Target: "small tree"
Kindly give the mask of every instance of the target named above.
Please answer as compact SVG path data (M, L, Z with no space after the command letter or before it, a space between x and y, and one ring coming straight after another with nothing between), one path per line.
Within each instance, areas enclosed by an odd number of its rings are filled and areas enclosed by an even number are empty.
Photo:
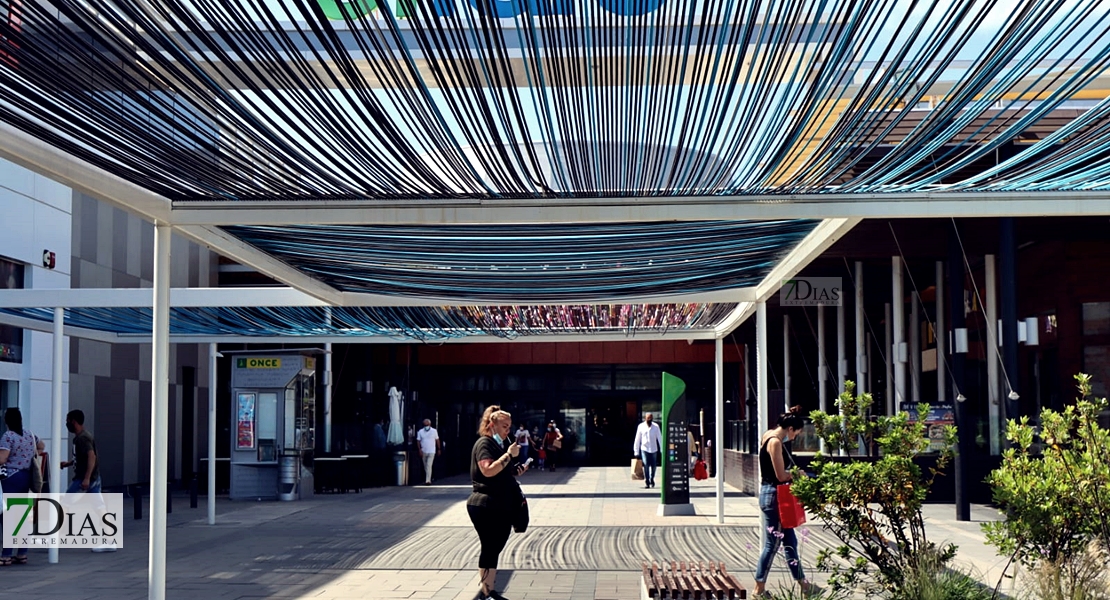
M1090 583L1083 575L1090 551L1105 552L1110 548L1110 431L1099 426L1097 417L1107 406L1107 400L1091 398L1090 376L1082 373L1076 376L1080 398L1061 412L1046 409L1041 412L1041 430L1039 436L1027 417L1009 421L1006 436L1013 446L1004 451L1002 465L988 476L995 502L1006 516L1006 520L983 525L987 541L1028 568L1055 572L1039 578L1043 581L1054 581L1057 589L1053 596L1064 598L1091 597L1084 590ZM1035 454L1039 440L1040 455Z
M795 479L792 490L810 513L820 519L844 544L838 549L821 551L817 567L833 572L829 582L834 591L846 591L863 584L880 588L897 597L908 575L926 568L941 568L955 555L955 545L939 548L927 541L921 509L932 482L951 458L956 441L956 427L945 427L944 449L927 480L913 459L928 449L925 425L920 419L914 423L906 412L870 419L867 415L873 401L870 394L855 395L855 384L849 380L836 402L841 414L811 413L816 432L830 451L854 446L859 438L878 444L880 455L877 459L839 461L818 453L811 465L815 475ZM834 557L848 561L850 566L842 567ZM928 406L920 405L918 414L927 414Z

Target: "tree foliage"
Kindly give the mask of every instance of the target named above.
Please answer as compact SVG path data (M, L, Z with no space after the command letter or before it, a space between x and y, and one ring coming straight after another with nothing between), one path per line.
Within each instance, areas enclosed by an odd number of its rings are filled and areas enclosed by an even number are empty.
M943 567L955 554L955 546L938 548L927 540L921 509L932 482L951 459L956 441L956 427L945 427L944 451L940 453L937 465L926 478L913 459L929 448L924 422L911 420L908 413L869 418L868 413L873 401L870 393L855 395L855 384L849 380L836 403L839 410L835 415L816 410L810 415L818 435L829 452L855 447L861 437L867 445L874 443L879 447L879 458L851 458L844 460L818 453L811 464L813 477L797 477L792 485L794 493L810 513L822 521L844 544L838 549L822 551L817 567L833 572L828 582L832 588L846 590L862 585L883 590L897 598L908 573L920 572L925 562ZM927 414L928 406L920 405L917 413Z
M1098 425L1099 414L1107 409L1107 399L1092 398L1090 375L1077 374L1079 397L1077 402L1060 412L1046 409L1041 412L1039 433L1026 417L1008 422L1006 436L1011 446L1004 451L1002 465L988 476L994 500L1006 518L983 526L988 542L1031 569L1059 569L1061 577L1060 586L1071 586L1092 543L1104 551L1110 547L1110 431Z

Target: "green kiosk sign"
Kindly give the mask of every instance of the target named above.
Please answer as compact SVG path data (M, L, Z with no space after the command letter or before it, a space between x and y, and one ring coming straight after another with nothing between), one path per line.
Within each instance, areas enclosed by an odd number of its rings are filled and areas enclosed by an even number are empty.
M661 468L663 475L662 500L658 510L658 515L692 515L694 512L689 493L689 470L688 423L684 380L664 372L662 376L662 429L663 447Z

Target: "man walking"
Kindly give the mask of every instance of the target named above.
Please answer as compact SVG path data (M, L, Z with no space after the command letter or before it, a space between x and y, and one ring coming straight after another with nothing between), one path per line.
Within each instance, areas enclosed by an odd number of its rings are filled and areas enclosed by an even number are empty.
M635 437L633 451L635 456L639 456L643 462L645 481L645 488L654 487L658 453L661 451L661 431L658 425L653 422L653 413L645 413L644 421L638 426Z
M64 469L75 465L73 479L66 493L76 493L80 492L97 493L101 491L101 485L95 441L91 433L84 428L84 415L82 410L71 410L66 417L66 427L69 432L75 434L73 442L73 460L62 462L60 467Z
M421 451L426 478L425 485L431 485L432 479L433 465L435 457L439 455L441 450L440 441L437 430L431 426L430 418L423 421L423 428L417 432L416 439Z

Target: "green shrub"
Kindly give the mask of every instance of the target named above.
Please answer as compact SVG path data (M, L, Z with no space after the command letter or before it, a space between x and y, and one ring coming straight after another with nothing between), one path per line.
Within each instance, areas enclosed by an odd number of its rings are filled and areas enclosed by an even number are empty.
M1107 400L1091 398L1090 376L1080 373L1076 378L1080 395L1076 403L1060 412L1047 409L1041 412L1039 435L1026 417L1007 423L1006 439L1013 445L1004 451L1002 465L988 476L995 502L1006 517L1004 521L983 524L987 541L1031 570L1042 587L1040 597L1063 600L1098 597L1093 595L1084 596L1085 563L1093 545L1103 553L1110 547L1110 430L1099 427L1098 416L1107 406Z
M955 555L955 545L938 548L927 540L921 508L934 478L950 460L956 440L956 429L952 425L945 428L945 447L927 480L913 459L929 447L923 422L911 422L906 412L872 420L866 417L873 400L869 394L854 395L855 385L849 381L836 403L842 414L810 413L817 433L830 451L855 446L861 436L866 443L876 442L880 450L880 458L842 461L818 454L812 463L813 477L796 477L792 490L810 514L821 520L827 528L844 543L840 548L820 552L817 568L831 572L828 585L832 591L851 591L861 586L869 592L896 595L904 588L907 576L927 563L940 570ZM928 407L921 406L918 414L927 414Z

